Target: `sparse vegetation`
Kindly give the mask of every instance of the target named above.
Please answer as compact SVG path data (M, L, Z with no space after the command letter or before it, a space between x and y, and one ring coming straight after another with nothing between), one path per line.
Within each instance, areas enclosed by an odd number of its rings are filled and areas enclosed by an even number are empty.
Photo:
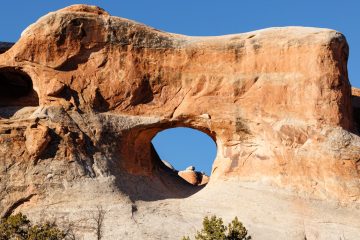
M95 225L96 234L97 240L101 240L103 236L103 224L105 217L106 211L101 207L103 206L97 206L97 211L93 214L92 219L94 221Z
M195 237L196 240L250 240L252 236L248 236L247 229L243 225L236 216L231 223L229 223L227 227L224 224L222 218L217 218L215 215L210 217L210 218L206 216L203 221L203 229L196 234ZM181 240L190 240L190 238L184 236Z
M47 222L40 224L36 225L32 225L25 215L18 213L18 214L10 216L4 219L0 220L0 240L10 240L14 239L19 240L66 240L75 239L73 235L70 230L63 230L59 229L55 223Z

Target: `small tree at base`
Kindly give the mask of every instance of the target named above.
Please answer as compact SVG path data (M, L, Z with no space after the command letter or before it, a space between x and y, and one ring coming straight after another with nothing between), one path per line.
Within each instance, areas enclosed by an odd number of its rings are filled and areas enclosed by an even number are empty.
M241 222L239 222L237 217L236 216L228 226L228 233L226 237L227 240L250 240L252 236L248 236L248 232Z
M205 217L203 221L203 228L200 232L198 231L196 236L195 237L196 240L225 240L225 236L226 226L224 226L223 221L221 218L217 218L216 216L211 216L211 218Z
M19 214L9 216L9 217L0 220L0 240L20 239L23 240L72 240L76 237L72 234L71 229L66 230L66 231L59 229L55 223L47 222L42 224L32 225L25 215L18 213Z
M248 236L247 230L239 220L236 216L232 221L227 227L223 224L223 220L221 218L217 218L215 215L210 217L210 218L206 216L203 221L203 229L200 231L198 231L195 237L196 240L250 240L252 236ZM183 237L182 240L190 240L190 237Z

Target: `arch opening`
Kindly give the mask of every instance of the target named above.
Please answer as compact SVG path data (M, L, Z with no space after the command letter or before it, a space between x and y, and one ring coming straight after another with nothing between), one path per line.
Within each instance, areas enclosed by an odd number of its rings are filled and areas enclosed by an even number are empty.
M19 69L11 67L0 68L0 117L6 118L10 118L17 112L24 107L39 106L39 100L38 95L34 89L31 77L23 71Z
M179 176L192 185L204 185L209 181L213 163L216 157L217 151L217 147L215 141L207 134L201 131L192 128L184 127L167 128L159 132L152 138L151 142L156 152L164 165L173 171Z

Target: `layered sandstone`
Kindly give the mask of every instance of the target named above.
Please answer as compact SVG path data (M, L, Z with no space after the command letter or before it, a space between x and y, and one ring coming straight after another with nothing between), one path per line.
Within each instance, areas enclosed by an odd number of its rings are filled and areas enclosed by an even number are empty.
M357 89L352 94L347 74L348 45L344 36L334 30L298 27L274 28L240 34L214 37L195 37L166 33L126 19L111 16L100 8L82 5L76 5L46 15L25 30L17 43L0 56L0 214L5 216L21 210L34 219L55 218L62 222L75 222L77 233L86 239L94 238L91 215L99 204L107 210L104 232L105 239L175 239L194 231L206 214L216 214L230 220L237 214L249 229L254 239L360 239L359 210L360 183L359 177L360 141L358 130ZM180 126L191 127L205 132L215 140L218 148L209 184L204 187L192 187L181 179L161 161L151 143L151 139L161 130Z

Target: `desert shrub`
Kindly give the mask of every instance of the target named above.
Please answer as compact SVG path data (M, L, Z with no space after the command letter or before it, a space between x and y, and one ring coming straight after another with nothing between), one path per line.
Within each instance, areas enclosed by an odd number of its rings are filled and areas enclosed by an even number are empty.
M222 219L215 216L216 215L210 217L210 218L206 216L203 220L203 227L195 236L195 240L250 240L252 236L248 236L247 229L243 225L236 216L231 223L229 223L227 227L224 224ZM190 237L183 237L182 240L190 240Z
M1 220L0 227L0 240L15 239L26 239L28 229L30 226L30 221L24 215L20 214L16 214L16 215L8 217L8 218Z
M237 217L236 216L228 226L228 232L226 238L226 240L250 240L252 236L248 236L248 232L247 230L240 221L239 222Z
M6 218L1 220L0 225L0 240L10 240L14 239L21 240L56 240L73 239L73 237L69 231L65 231L61 230L57 227L55 223L46 222L45 224L32 225L25 215L18 213L18 214L10 216Z

